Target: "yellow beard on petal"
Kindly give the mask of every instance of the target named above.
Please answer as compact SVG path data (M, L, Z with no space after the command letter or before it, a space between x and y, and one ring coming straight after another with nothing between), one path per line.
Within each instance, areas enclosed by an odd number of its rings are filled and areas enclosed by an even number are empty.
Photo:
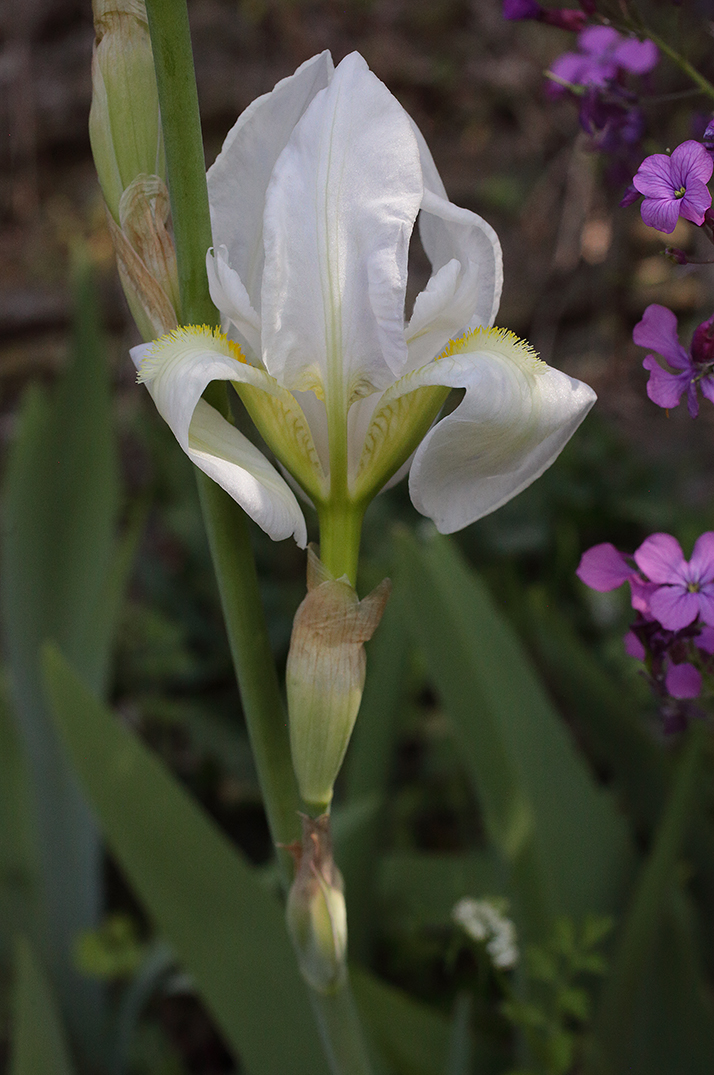
M168 352L175 356L185 350L193 350L199 346L223 355L245 364L247 361L238 344L231 340L220 329L205 325L196 325L180 326L154 341L144 356L137 378L138 383L148 383L155 379L161 368Z
M495 353L515 363L523 372L538 375L545 373L548 367L528 341L522 340L510 330L495 327L491 328L478 327L459 338L450 341L444 350L438 357L439 359L453 355L483 350Z

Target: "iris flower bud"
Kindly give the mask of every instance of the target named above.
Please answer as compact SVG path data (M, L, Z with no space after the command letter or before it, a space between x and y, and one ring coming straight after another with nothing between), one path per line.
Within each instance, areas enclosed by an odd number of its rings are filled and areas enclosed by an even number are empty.
M391 588L390 580L385 580L361 602L345 576L339 579L332 579L311 547L308 551L308 592L295 616L286 674L292 760L302 797L310 805L326 810L332 798L334 782L341 766L361 701L365 678L366 657L363 643L371 638L381 619Z
M325 814L316 819L302 815L303 843L290 847L297 864L296 875L287 900L286 914L288 929L296 952L301 973L311 987L321 993L335 992L344 984L346 977L347 921L342 878L333 858L329 815Z
M96 35L92 64L93 93L89 121L90 140L101 187L109 210L115 222L119 223L119 205L122 194L139 174L157 175L165 180L165 166L157 87L144 0L93 0L94 21Z

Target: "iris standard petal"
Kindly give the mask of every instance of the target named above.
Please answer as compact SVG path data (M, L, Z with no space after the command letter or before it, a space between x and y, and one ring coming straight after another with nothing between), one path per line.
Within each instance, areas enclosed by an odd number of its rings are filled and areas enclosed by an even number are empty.
M419 150L425 191L419 222L420 237L435 274L453 258L460 263L465 274L468 270L468 263L472 262L477 274L471 285L471 308L468 318L455 329L452 336L469 328L492 325L498 309L503 283L502 253L498 238L493 228L477 214L452 204L449 200L430 151L419 129L413 124ZM431 357L439 353L442 343L431 352Z
M211 298L221 313L225 330L227 321L238 330L252 357L259 361L261 354L261 333L260 318L257 312L252 306L246 288L237 272L230 267L227 247L223 244L215 250L209 250L205 260Z
M317 93L328 85L334 69L330 53L325 51L302 64L294 74L278 82L272 91L256 99L243 112L225 139L221 152L207 173L207 179L214 241L227 247L229 264L242 280L254 309L260 311L260 292L263 264L263 213L266 190L274 167L296 124Z
M589 386L543 364L529 347L510 333L495 330L478 332L457 343L458 353L441 358L420 373L424 383L436 383L467 389L462 403L428 433L415 454L409 477L410 494L415 507L434 521L441 533L451 533L492 512L533 482L555 459L596 400L595 394Z
M407 113L356 53L341 62L328 88L317 94L292 135L275 168L267 194L264 219L265 263L262 292L263 354L267 369L289 389L324 391L346 407L351 399L375 387L386 387L403 368L407 357L403 323L409 237L422 199L422 184L418 150Z
M131 356L161 415L172 430L182 448L195 464L226 490L275 541L293 535L300 546L304 548L307 538L304 517L292 490L260 451L240 432L199 397L212 380L246 381L258 384L268 383L267 375L232 356L230 342L216 337L210 329L182 329L152 343L132 349Z

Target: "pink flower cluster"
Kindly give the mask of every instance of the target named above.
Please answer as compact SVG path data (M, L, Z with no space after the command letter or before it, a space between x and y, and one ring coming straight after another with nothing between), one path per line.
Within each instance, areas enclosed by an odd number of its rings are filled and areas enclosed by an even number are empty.
M630 584L632 605L638 616L625 638L625 648L630 655L644 661L653 687L658 695L675 699L691 699L699 696L702 689L702 670L709 672L714 652L714 531L707 531L696 540L690 561L685 560L680 543L669 534L656 533L648 537L632 556L621 553L610 542L595 546L584 552L577 571L578 577L589 587L601 592L613 590L626 582Z

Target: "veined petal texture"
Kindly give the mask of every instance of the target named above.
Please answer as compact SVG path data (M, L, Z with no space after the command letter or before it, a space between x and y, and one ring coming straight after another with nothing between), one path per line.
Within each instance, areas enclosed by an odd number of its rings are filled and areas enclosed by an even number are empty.
M278 82L272 91L256 99L243 112L226 137L222 149L207 175L212 227L215 244L226 245L228 263L241 279L253 309L260 312L260 294L263 266L263 214L266 191L276 162L288 141L295 126L316 94L328 84L334 69L330 53L325 51L302 64L294 74Z
M409 478L410 496L417 510L431 518L442 533L452 533L497 509L534 481L551 465L597 398L589 386L545 365L528 346L510 333L495 329L475 332L455 344L454 351L412 375L415 382L466 388L465 397L455 411L436 424L423 440L414 457Z
M276 165L266 197L264 221L265 262L262 293L263 358L268 371L290 390L315 390L346 409L350 401L375 388L385 388L406 367L407 355L403 318L409 240L423 192L419 152L410 120L404 110L356 53L341 62L328 88L317 94L297 125Z

